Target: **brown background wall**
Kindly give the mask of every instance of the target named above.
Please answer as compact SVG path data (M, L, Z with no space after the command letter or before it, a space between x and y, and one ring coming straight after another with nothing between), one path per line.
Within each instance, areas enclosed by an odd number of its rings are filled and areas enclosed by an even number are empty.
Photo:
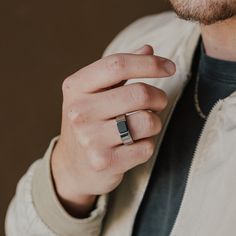
M17 1L8 0L1 4L0 13L0 129L0 184L1 188L0 195L0 235L4 235L3 230L3 225L6 209L15 191L16 183L33 161L42 156L51 138L59 133L62 96L61 95L61 84L64 78L81 67L99 58L106 46L119 31L134 20L145 15L159 12L168 9L168 1L152 0L147 1L141 0L121 0L117 1L105 0L96 1L86 0L60 0L42 0L38 1L26 0Z

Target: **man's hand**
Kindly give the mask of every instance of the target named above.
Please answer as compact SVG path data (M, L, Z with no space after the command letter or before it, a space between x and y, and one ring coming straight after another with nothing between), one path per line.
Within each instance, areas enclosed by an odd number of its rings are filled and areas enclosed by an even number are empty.
M155 147L154 142L154 136L160 132L161 128L161 121L155 111L161 112L167 106L167 96L162 90L143 83L136 83L122 86L126 80L134 78L154 78L167 77L175 73L175 66L173 62L153 55L153 49L149 46L145 46L132 54L115 54L104 58L80 70L65 80L63 84L63 95L64 97L61 136L54 150L52 158L52 171L58 196L67 211L71 214L77 217L86 217L92 209L96 200L96 196L107 193L115 189L121 182L125 172L134 167L149 160L153 153ZM135 143L130 145L123 145L118 131L115 118L122 114L130 113L131 112L136 112L127 116L129 128Z

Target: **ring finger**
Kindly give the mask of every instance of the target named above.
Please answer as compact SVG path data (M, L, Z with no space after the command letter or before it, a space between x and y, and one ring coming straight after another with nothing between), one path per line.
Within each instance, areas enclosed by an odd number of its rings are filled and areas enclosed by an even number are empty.
M156 113L150 111L144 110L143 110L131 114L126 117L130 133L134 141L154 136L158 134L160 132L161 128L161 121L159 117ZM103 128L95 129L99 131L93 132L93 137L94 140L99 140L99 143L108 146L113 147L122 144L121 138L118 130L116 120L114 119L110 119L112 120L105 121Z

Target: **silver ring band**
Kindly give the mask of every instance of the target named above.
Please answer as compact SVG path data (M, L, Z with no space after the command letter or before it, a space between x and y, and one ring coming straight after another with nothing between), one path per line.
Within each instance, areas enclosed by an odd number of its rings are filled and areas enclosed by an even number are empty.
M116 118L117 126L120 136L122 143L125 145L133 144L134 142L131 135L129 130L128 125L126 118L126 115L121 115L117 117Z

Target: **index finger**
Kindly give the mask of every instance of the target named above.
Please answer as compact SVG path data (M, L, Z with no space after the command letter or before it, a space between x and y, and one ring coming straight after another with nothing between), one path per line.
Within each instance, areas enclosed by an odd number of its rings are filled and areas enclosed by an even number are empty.
M136 54L124 53L114 54L101 59L83 68L71 76L70 79L72 87L76 88L83 92L95 92L115 85L125 80L137 78L154 78L169 77L175 73L175 64L171 61L167 59L153 55L140 55Z

